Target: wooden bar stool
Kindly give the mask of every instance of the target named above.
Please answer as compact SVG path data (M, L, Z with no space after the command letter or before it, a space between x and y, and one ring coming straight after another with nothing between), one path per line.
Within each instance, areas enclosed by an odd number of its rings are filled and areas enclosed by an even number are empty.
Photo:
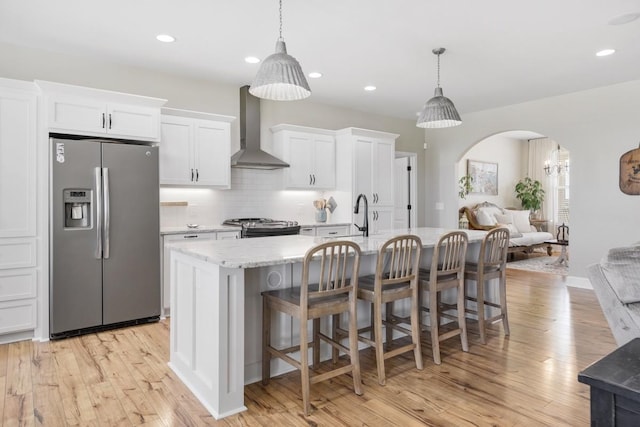
M499 320L503 323L504 332L506 336L510 335L507 311L506 290L506 268L510 234L509 229L505 227L499 227L489 231L482 242L477 263L466 262L464 276L470 286L475 286L476 292L476 298L466 295L466 301L472 301L476 303L476 309L467 308L465 312L477 315L481 343L486 345L486 325ZM488 280L499 279L499 302L486 300ZM500 310L499 314L486 318L485 306L489 306Z
M468 352L468 345L465 310L464 275L466 253L468 244L468 239L466 233L459 231L454 231L443 234L434 248L430 269L420 269L420 306L421 310L429 313L429 327L424 326L430 330L434 363L441 364L440 349L440 342L455 336L460 336L463 351ZM448 289L457 289L457 316L452 316L444 311L446 307L441 304L441 292ZM458 322L457 328L441 334L439 333L441 316ZM425 291L429 293L429 306L424 306L422 302L422 296Z
M384 385L386 381L384 360L413 350L417 369L422 371L423 367L420 342L420 334L421 330L419 316L418 289L418 275L422 244L419 236L404 235L389 239L383 244L378 252L375 275L360 277L358 285L358 298L370 302L372 310L371 326L358 330L359 340L375 347L379 385ZM410 317L400 317L393 314L394 302L403 299L410 299ZM393 329L413 338L411 343L391 350ZM382 330L384 324L386 331L386 353L383 347ZM382 306L386 304L386 314L383 320ZM369 332L370 339L363 336L364 332ZM410 330L402 325L410 324Z
M302 396L305 416L310 414L310 385L346 373L352 373L355 394L362 395L360 369L358 349L356 305L361 250L357 244L347 241L332 241L315 246L308 250L303 261L301 287L262 292L263 300L263 328L262 383L268 384L270 377L270 361L272 357L279 357L301 371ZM271 310L277 310L300 320L300 344L284 349L278 349L272 346L270 341ZM327 342L334 348L334 362L337 362L338 349L350 355L350 364L310 377L308 355L308 348L313 347L314 370L318 366L320 340ZM320 317L333 316L333 323L339 322L341 313L349 313L349 349L341 343L335 326L331 337L320 332ZM306 322L313 319L313 337L309 342ZM298 351L300 355L299 361L289 355ZM317 273L314 281L310 280L312 270Z

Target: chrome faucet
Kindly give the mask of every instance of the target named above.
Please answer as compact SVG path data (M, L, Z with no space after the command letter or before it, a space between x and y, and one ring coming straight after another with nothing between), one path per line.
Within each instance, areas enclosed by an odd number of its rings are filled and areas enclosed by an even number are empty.
M354 224L359 231L363 232L363 237L369 237L368 210L368 202L366 196L363 194L358 194L356 202L354 209L354 214L359 214L359 208L360 200L363 199L364 201L364 222L361 228L358 224Z

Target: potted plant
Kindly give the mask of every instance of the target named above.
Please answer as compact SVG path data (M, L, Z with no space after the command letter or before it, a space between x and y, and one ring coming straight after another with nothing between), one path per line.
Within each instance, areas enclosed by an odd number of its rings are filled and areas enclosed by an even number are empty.
M542 183L538 180L534 180L529 177L525 177L518 182L515 187L516 198L520 200L523 208L529 210L533 213L539 210L544 200L545 191L542 187Z
M473 177L468 174L463 176L459 179L459 192L458 194L461 199L465 199L468 194L472 191Z

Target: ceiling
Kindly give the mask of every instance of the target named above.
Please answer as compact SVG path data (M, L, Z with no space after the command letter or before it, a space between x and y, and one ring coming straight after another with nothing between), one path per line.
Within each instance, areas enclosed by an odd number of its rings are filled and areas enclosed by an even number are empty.
M539 0L535 1L487 0L432 1L425 0L283 0L283 35L290 54L299 60L305 72L320 71L324 77L309 80L312 91L311 100L399 118L413 119L436 87L436 57L430 52L433 48L444 47L448 50L441 57L441 84L445 95L453 100L461 114L633 80L640 78L640 19L623 25L610 25L609 21L622 15L640 12L640 0ZM260 65L244 63L244 57L252 55L262 59L273 52L278 33L278 0L111 0L103 2L83 0L0 0L0 42L38 48L236 85L249 84ZM155 36L161 33L172 34L178 41L168 44L156 41ZM605 48L617 49L616 55L596 58L595 52ZM365 85L376 85L376 92L364 92Z

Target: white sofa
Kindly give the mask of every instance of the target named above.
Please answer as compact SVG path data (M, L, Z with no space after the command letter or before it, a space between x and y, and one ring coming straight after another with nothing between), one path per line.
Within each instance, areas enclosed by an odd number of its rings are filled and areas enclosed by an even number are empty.
M634 338L640 337L640 242L630 246L610 249L600 263L591 265L587 267L588 276L618 346L622 346Z
M460 209L460 215L466 215L470 229L489 230L498 226L507 226L511 233L509 253L519 252L530 253L536 248L541 247L546 249L548 255L551 255L552 251L551 245L545 242L555 238L551 233L543 231L538 231L535 226L531 225L529 218L529 211L502 208L490 202L484 202L471 207L464 207Z

